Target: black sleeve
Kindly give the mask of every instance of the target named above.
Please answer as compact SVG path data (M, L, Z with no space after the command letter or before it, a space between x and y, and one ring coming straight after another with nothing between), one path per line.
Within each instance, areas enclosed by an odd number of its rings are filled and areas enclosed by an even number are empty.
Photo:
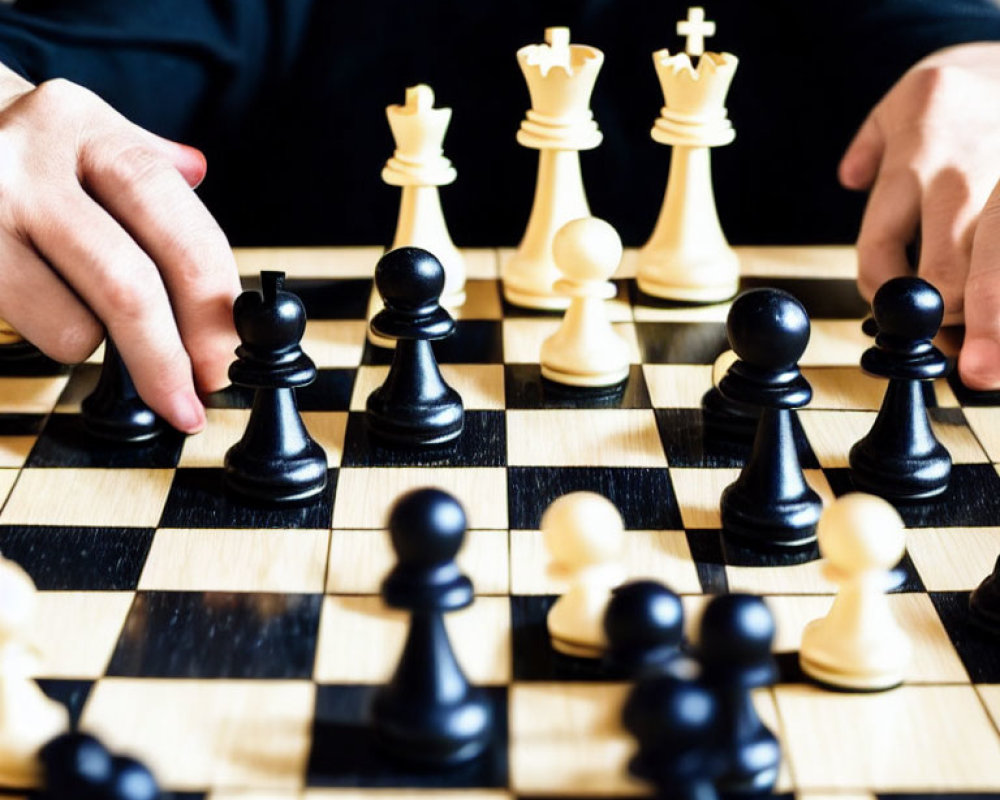
M162 135L183 140L197 140L238 128L240 116L269 85L280 82L290 69L308 22L311 0L144 0L132 2L117 0L22 0L15 5L0 5L0 61L35 83L60 76L90 88L133 121Z

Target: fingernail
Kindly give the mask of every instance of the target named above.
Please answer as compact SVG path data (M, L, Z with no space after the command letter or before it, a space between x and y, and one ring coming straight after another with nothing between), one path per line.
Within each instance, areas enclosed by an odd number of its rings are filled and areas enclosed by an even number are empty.
M170 413L169 422L180 431L190 434L197 433L205 427L206 421L205 411L203 405L193 393L181 392L172 396L169 407Z

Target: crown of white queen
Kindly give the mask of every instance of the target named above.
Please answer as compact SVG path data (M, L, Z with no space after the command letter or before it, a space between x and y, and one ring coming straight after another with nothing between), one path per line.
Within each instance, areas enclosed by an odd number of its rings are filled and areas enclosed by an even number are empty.
M517 138L522 145L542 149L590 149L598 146L603 139L590 109L590 99L605 56L601 51L591 46L570 43L569 28L550 28L545 31L546 43L524 46L517 53L517 59L528 86L532 106L521 126Z
M390 185L444 185L455 181L456 172L450 160L443 155L442 143L453 112L448 108L434 108L434 91L424 83L406 89L405 104L387 106L386 114L397 147L393 156L387 163L382 174L383 180Z
M730 53L705 53L699 59L696 69L687 53L672 54L664 49L653 53L654 64L663 94L665 103L651 133L653 140L670 145L714 146L728 144L735 138L735 132L727 116L725 103L729 88L738 64L738 58Z

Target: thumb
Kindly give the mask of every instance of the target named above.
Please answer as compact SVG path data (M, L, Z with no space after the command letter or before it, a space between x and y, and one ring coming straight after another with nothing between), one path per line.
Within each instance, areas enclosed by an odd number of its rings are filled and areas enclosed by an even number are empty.
M170 160L192 188L196 188L204 179L207 169L207 161L203 153L197 148L167 139L151 133L152 144L166 157Z
M965 310L966 332L958 363L959 374L963 382L972 389L983 390L1000 389L1000 184L997 185L982 212L975 233L969 274L965 290Z
M848 147L839 165L838 176L841 183L845 188L857 190L869 189L877 175L885 147L885 141L873 110L866 119Z

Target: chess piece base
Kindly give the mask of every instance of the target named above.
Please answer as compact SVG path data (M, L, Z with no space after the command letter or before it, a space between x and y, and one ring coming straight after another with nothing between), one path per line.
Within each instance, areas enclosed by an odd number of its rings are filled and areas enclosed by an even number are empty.
M278 505L305 503L323 493L327 483L327 461L325 453L315 442L310 442L310 446L296 458L283 458L280 462L270 461L262 462L245 456L239 443L226 453L224 480L227 489L252 501Z
M109 413L109 409L97 409L87 403L88 398L83 401L83 415L81 419L84 429L90 434L101 439L121 443L140 443L152 440L159 436L163 430L159 418L145 404L129 409L116 411Z
M720 259L707 260L704 264L690 263L690 259L685 259L683 266L677 269L678 275L672 276L673 269L666 273L662 268L640 265L637 277L637 284L640 290L650 296L670 300L701 304L721 303L732 298L737 294L739 286L738 263L735 254L731 252L724 260L731 263L720 264ZM684 282L683 276L703 274L709 269L733 274L721 282L707 285L695 285Z
M552 648L558 652L564 655L576 658L593 659L602 659L606 654L606 650L594 646L586 643L579 642L557 636L550 633L550 640Z
M542 364L540 369L543 377L556 383L580 387L607 387L619 384L628 379L630 369L628 364L622 369L618 369L604 373L581 373L561 370L552 366Z
M852 482L857 489L892 500L903 501L924 501L938 497L947 490L950 478L952 462L947 450L939 444L927 455L920 457L894 458L888 457L883 449L866 438L857 442L851 449L849 455Z
M387 443L414 447L444 445L456 440L461 434L464 426L464 413L461 398L450 387L444 399L435 404L435 411L428 416L425 409L416 408L404 409L382 403L382 395L378 390L369 397L366 418L368 428L374 437Z
M504 298L512 304L521 307L540 310L564 310L568 308L570 303L570 298L553 293L549 294L541 294L517 287L508 279L504 279L503 288Z
M4 687L3 693L7 694L14 691L27 693L7 704L3 729L0 733L0 786L26 788L38 786L42 776L42 766L37 754L47 742L69 729L69 716L64 706L46 697L32 680L25 678L26 685L18 688Z
M806 656L800 652L799 659L800 667L806 675L827 687L837 690L846 690L858 692L875 692L888 691L901 685L905 679L902 670L885 672L852 672L840 670Z
M796 549L813 544L816 540L816 528L822 508L822 503L818 495L811 488L807 488L802 496L763 506L759 498L742 491L738 484L733 484L725 489L720 502L723 531L751 545L763 546L769 549Z

